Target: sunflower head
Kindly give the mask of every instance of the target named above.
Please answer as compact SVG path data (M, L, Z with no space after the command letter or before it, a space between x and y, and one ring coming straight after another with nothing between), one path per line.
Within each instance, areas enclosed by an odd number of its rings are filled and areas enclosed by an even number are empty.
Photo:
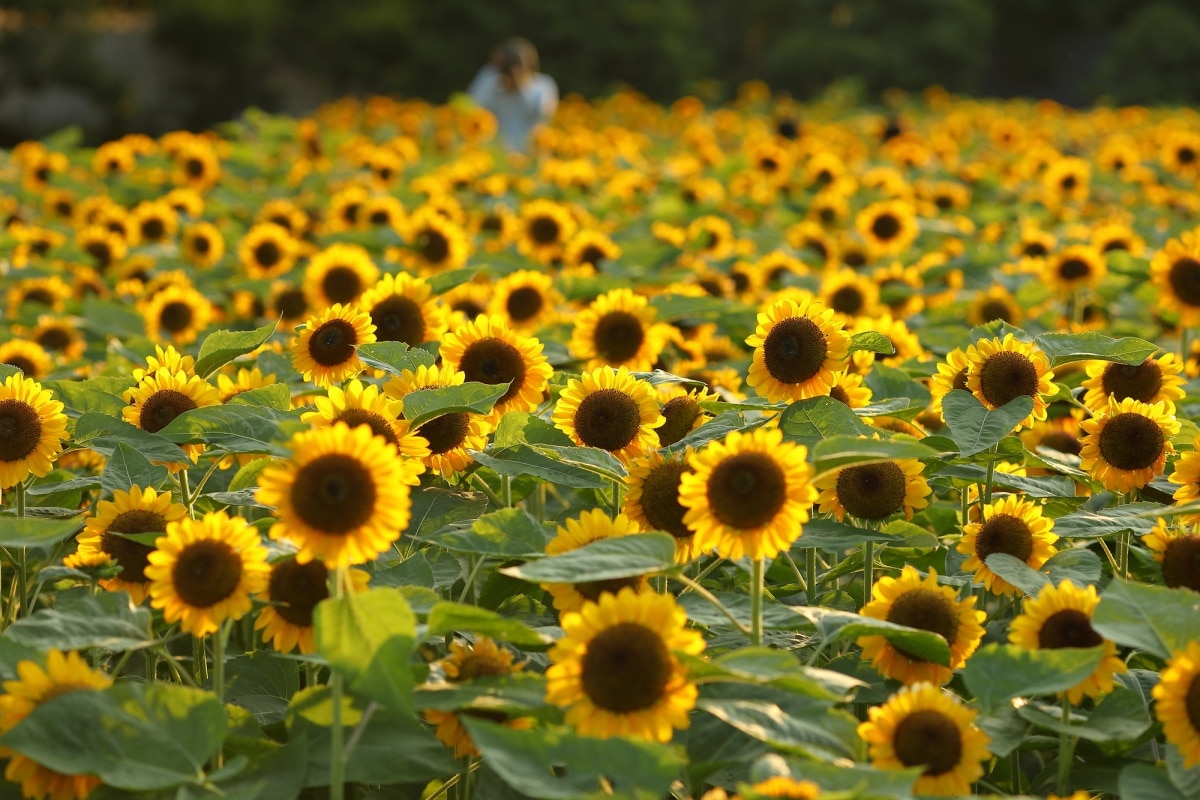
M858 519L870 521L882 520L899 511L904 511L906 519L911 519L914 511L925 508L928 504L927 496L932 492L923 476L923 465L915 458L850 466L818 479L815 486L821 491L818 499L821 513L834 513L840 522L847 514Z
M1166 738L1179 750L1185 770L1200 766L1200 642L1192 641L1182 650L1175 653L1162 671L1159 683L1152 688L1152 695L1156 701L1155 710L1156 716L1163 725Z
M1011 595L1021 591L991 571L986 564L987 557L996 553L1005 553L1019 559L1033 569L1039 569L1054 553L1053 543L1059 538L1052 533L1053 521L1044 516L1039 506L1015 495L1009 495L984 508L981 521L966 525L957 550L968 557L962 569L974 571L974 581L983 583L988 590L1000 595Z
M305 379L322 386L327 386L358 374L365 367L357 353L357 346L375 341L375 327L368 315L353 305L335 304L319 314L310 317L303 330L292 342L291 349L294 367Z
M466 381L509 385L508 391L496 402L489 419L497 422L507 411L534 411L542 401L543 394L553 371L542 352L542 344L538 339L521 335L511 330L502 320L484 315L449 332L441 343L440 352L444 365L464 373Z
M656 312L646 298L628 289L616 289L600 296L577 316L569 345L572 355L587 362L589 368L605 366L625 367L632 371L649 371L666 344L667 329L654 323Z
M1140 364L1131 365L1112 362L1093 362L1087 366L1087 379L1082 383L1085 389L1084 404L1095 414L1101 414L1107 411L1110 397L1118 401L1130 398L1148 404L1163 402L1168 413L1175 413L1175 402L1184 397L1183 365L1174 354L1168 353L1158 358L1148 358Z
M313 622L313 613L317 604L329 597L329 585L330 573L324 562L318 560L301 563L294 557L288 557L272 563L266 587L259 598L270 603L260 610L254 626L255 630L261 630L264 642L270 643L278 653L289 653L298 647L302 655L316 653L315 629ZM352 569L346 572L350 591L358 592L364 591L371 575L361 570Z
M640 527L622 513L612 520L604 509L594 509L583 513L576 519L568 519L564 525L558 527L556 536L547 543L546 550L547 555L556 555L575 550L595 541L641 533ZM586 602L596 602L603 594L615 594L627 586L637 591L643 591L648 584L644 575L631 577L570 584L543 584L543 588L551 594L555 608L561 613L580 610Z
M1010 332L1001 339L980 340L966 351L968 366L966 380L968 389L989 409L1000 408L1019 396L1028 396L1034 399L1034 409L1017 427L1025 427L1032 424L1034 420L1045 420L1048 403L1046 397L1054 393L1053 380L1054 375L1044 354L1032 345L1022 342Z
M1119 401L1111 397L1105 412L1080 424L1084 434L1080 455L1080 467L1111 491L1126 492L1143 487L1163 471L1167 456L1175 451L1170 438L1181 430L1179 421L1167 411L1164 402L1148 404L1129 398Z
M745 340L754 350L748 382L759 393L773 402L798 400L826 394L830 391L833 373L846 369L850 338L832 310L826 308L818 301L805 298L798 301L787 298L776 301L758 314L756 332Z
M50 472L67 436L66 430L67 420L62 403L54 399L50 390L43 388L41 384L20 374L9 375L0 386L0 489L8 489L32 475L40 477Z
M149 582L144 571L149 564L148 557L154 548L130 538L130 534L157 533L165 531L169 523L183 519L188 512L182 504L173 503L170 494L157 492L152 488L133 486L128 491L116 490L111 501L100 501L93 516L88 519L78 541L78 553L85 557L103 555L122 569L116 577L100 580L100 586L109 591L127 591L135 603L141 603L146 598Z
M585 372L579 379L572 380L561 394L553 415L554 424L566 433L579 445L606 450L625 461L655 448L657 440L653 430L664 423L652 385L634 378L626 368L615 369L605 366Z
M682 475L690 469L686 463L691 451L668 457L657 451L629 462L628 488L623 512L645 532L660 530L671 534L676 540L676 563L689 563L697 554L694 533L683 521L686 510L679 502L679 491Z
M1143 537L1142 541L1149 548L1155 559L1161 566L1165 585L1170 588L1186 588L1200 593L1200 531L1194 526L1171 524L1159 517L1150 533Z
M1179 314L1181 326L1193 326L1200 322L1200 236L1193 232L1186 232L1181 237L1169 240L1162 249L1157 252L1151 262L1150 272L1151 282L1158 291L1157 299L1164 310Z

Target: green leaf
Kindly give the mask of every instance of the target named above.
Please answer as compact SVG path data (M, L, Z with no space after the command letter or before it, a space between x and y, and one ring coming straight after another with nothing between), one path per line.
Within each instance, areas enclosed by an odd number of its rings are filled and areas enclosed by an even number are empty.
M177 685L122 682L100 691L84 690L65 693L43 703L0 740L6 746L58 772L66 774L93 774L112 787L137 791L161 789L204 782L204 767L220 746L226 729L225 711L212 693Z
M520 731L472 717L464 717L462 721L485 761L508 786L525 796L553 800L574 800L581 797L603 795L618 798L667 796L683 765L680 754L668 746L629 738L592 739L558 728L542 728Z
M517 444L536 444L568 447L573 446L572 440L563 432L549 423L527 412L510 412L503 415L494 433L492 448L495 451Z
M232 405L244 405L271 408L281 411L291 411L291 395L289 387L283 383L275 383L269 385L247 390L236 395L228 401Z
M679 384L696 387L702 387L707 388L707 384L702 381L686 378L660 369L656 369L650 372L636 372L632 373L634 378L640 380L645 381L654 386Z
M865 331L853 335L848 352L852 353L860 351L866 351L890 356L896 353L895 347L887 337L876 331Z
M448 711L467 707L499 711L508 710L522 711L543 709L546 705L545 697L546 687L544 675L522 670L513 674L481 677L459 682L426 683L418 688L414 695L414 702L418 710L436 709Z
M22 370L9 364L0 364L0 382L2 382L8 378L19 374L23 374Z
M142 317L132 306L91 296L83 298L81 314L82 325L99 336L104 338L113 337L122 340L146 335L146 324Z
M921 767L905 769L874 769L864 765L830 764L817 761L792 759L788 762L791 767L792 777L798 780L811 780L822 788L822 796L841 796L848 792L854 797L870 797L907 798L912 796L912 786L923 771Z
M276 442L284 441L294 432L306 428L299 420L300 411L281 411L268 407L228 404L193 409L179 415L160 431L159 435L179 444L205 444L235 453L263 453L284 457L290 454L287 448Z
M1117 684L1113 691L1104 696L1091 711L1073 709L1069 721L1064 724L1061 718L1061 711L1057 705L1029 704L1018 708L1018 713L1021 718L1043 729L1096 742L1129 742L1137 740L1151 725L1149 711L1140 691L1129 687L1124 681L1135 680L1126 675L1120 675L1115 678Z
M963 678L968 688L984 710L989 711L997 708L1014 698L1052 694L1072 688L1093 672L1103 657L1103 647L1029 650L1012 645L993 643L984 646L971 656L962 670Z
M1042 476L1032 477L1013 475L995 470L993 476L993 486L1017 490L1030 496L1051 498L1072 496L1075 491L1075 483L1070 478ZM940 477L947 477L963 479L972 483L981 484L986 480L986 468L971 464L951 464L941 467L936 474Z
M411 494L412 506L409 525L405 532L406 536L428 537L454 524L476 519L487 508L488 502L486 496L480 493L455 492L435 487L425 487L413 490Z
M1153 798L1157 800L1192 800L1175 787L1164 770L1144 763L1135 763L1127 765L1121 769L1117 782L1117 796L1125 798Z
M577 466L607 478L621 480L627 476L627 471L623 463L610 452L592 447L579 447L535 446L538 451L559 461Z
M417 618L399 590L385 588L350 594L340 599L330 598L319 603L313 613L318 652L327 659L331 666L346 676L348 685L353 691L398 712L407 713L412 709L412 677L410 661L414 647Z
M1064 580L1070 580L1080 586L1099 583L1102 573L1102 563L1100 557L1088 549L1081 547L1077 548L1069 548L1059 551L1043 564L1041 571L1049 576L1056 585Z
M198 376L206 378L222 366L242 355L252 352L266 342L276 330L277 321L251 331L233 331L219 330L208 335L202 344L195 363L195 371Z
M262 726L284 721L290 699L300 689L298 664L295 660L277 655L269 651L258 650L226 661L227 682L225 696L226 702L245 709L254 715L255 720Z
M807 549L816 549L832 551L839 551L858 546L865 542L896 542L898 537L883 532L862 528L828 519L812 519L802 525L800 538L794 543L792 550L797 552Z
M145 459L166 463L183 463L189 460L186 454L173 442L156 433L151 433L118 418L95 412L88 412L80 416L75 427L75 439L79 444L110 456L120 442L135 448Z
M497 640L510 642L518 646L542 648L553 642L518 620L507 618L495 612L469 605L449 602L440 602L429 613L427 624L429 636L441 636L462 631L485 635Z
M957 389L950 392L943 400L943 414L950 429L950 435L958 445L962 456L968 456L987 450L1010 434L1023 419L1032 411L1034 402L1033 397L1021 395L1000 408L989 410L969 392Z
M1034 343L1048 358L1053 368L1067 363L1090 360L1102 360L1134 365L1140 364L1160 349L1156 344L1134 337L1113 338L1094 331L1076 334L1062 333L1045 333L1034 337Z
M468 530L451 530L436 536L423 537L428 541L455 552L491 556L504 559L521 558L535 558L544 555L548 538L545 528L522 508L508 508L486 514L478 518Z
M528 475L548 481L558 486L574 488L606 488L611 482L593 472L549 458L527 445L515 445L487 453L471 451L472 455L477 462L501 475L518 476Z
M1023 561L1007 553L998 552L990 554L985 560L986 566L998 576L1030 596L1035 596L1051 581L1046 575L1030 567Z
M62 650L82 650L93 647L114 652L120 652L153 644L154 640L150 632L151 615L147 608L135 606L126 592L108 592L94 596L86 595L60 604L53 608L41 608L28 617L16 620L6 631L6 636L19 643L44 651L54 648Z
M669 534L655 532L600 539L571 551L499 570L503 574L533 582L574 583L601 581L655 573L674 566L675 541Z
M1092 626L1097 633L1120 644L1146 651L1166 660L1196 639L1196 622L1200 617L1200 594L1181 588L1173 589L1114 580L1106 588L1092 617Z
M854 639L867 635L881 635L892 644L918 657L946 667L950 661L950 649L945 639L938 634L834 609L806 606L792 609L816 625L818 632L826 644L838 640Z
M835 436L818 442L812 448L813 463L816 477L850 466L906 459L926 459L938 457L940 452L918 442L898 440L882 440L853 436Z
M824 439L840 436L870 435L874 430L861 421L847 405L831 397L818 397L796 402L786 407L779 420L779 427L783 432L785 438L811 446Z
M680 440L666 449L668 453L677 453L682 452L689 448L697 449L711 441L723 439L732 431L741 431L745 432L761 426L763 422L759 421L748 423L745 414L737 411L728 411L717 415L686 435Z
M679 603L686 611L691 622L705 627L718 629L732 627L729 619L708 600L695 593L690 592L679 597ZM765 603L762 609L764 629L793 630L812 630L813 624L799 613L800 607L785 605L781 603ZM711 593L745 628L749 628L751 602L748 594L717 590Z
M498 400L506 394L509 384L492 384L473 382L468 382L460 385L415 391L403 397L403 416L410 421L412 429L416 429L427 422L447 414L458 413L487 414Z
M830 761L838 757L853 757L854 753L836 732L838 727L854 726L846 720L835 720L836 716L845 713L833 710L828 702L809 699L799 704L800 708L791 707L785 710L775 703L751 700L702 697L697 703L697 708L711 714L737 730L780 750L796 753L811 754Z
M43 387L51 390L55 398L64 403L66 413L70 416L78 416L89 412L93 412L107 417L120 418L123 410L127 404L120 395L132 385L132 378L122 378L106 376L82 381L59 380L43 382Z
M1054 533L1063 538L1097 538L1130 530L1139 535L1149 533L1154 525L1154 519L1144 513L1162 509L1160 504L1145 502L1137 502L1096 511L1080 510L1056 519L1054 525Z
M5 515L0 518L0 547L44 547L57 544L73 535L83 527L83 519L46 519L30 517L21 518Z
M366 365L398 375L407 370L415 372L420 366L430 367L435 365L436 359L430 352L417 348L409 348L404 343L387 341L363 344L358 347L358 356Z
M789 690L831 702L848 699L855 687L863 685L860 681L845 675L828 671L803 667L794 654L764 647L745 647L720 654L711 660L697 659L701 666L690 670L694 677L708 668L715 674L761 683L769 682L785 686ZM836 688L830 686L830 680L836 680Z
M668 322L681 319L710 319L737 308L734 304L725 299L705 296L693 297L672 293L665 293L652 297L649 304L657 310L657 322Z
M110 495L118 490L127 491L134 486L145 488L159 487L165 483L169 473L165 467L153 464L135 447L123 441L116 441L101 474L101 487L105 493Z

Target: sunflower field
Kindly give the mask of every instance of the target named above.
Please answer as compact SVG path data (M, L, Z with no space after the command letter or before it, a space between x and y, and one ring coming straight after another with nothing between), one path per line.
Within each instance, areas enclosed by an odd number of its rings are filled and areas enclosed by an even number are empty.
M299 120L254 111L204 134L131 135L90 149L67 133L0 153L0 490L0 800L368 798L410 800L1011 797L1200 799L1200 285L1200 113L1137 107L1070 110L1048 102L982 102L931 90L863 109L834 92L803 106L752 82L723 108L688 97L665 108L629 91L593 103L569 97L524 157L497 148L493 118L463 101L338 100Z

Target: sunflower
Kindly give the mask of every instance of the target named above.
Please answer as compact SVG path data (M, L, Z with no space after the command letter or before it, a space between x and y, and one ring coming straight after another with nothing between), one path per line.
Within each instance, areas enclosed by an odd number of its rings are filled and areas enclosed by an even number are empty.
M916 794L953 797L971 795L971 783L984 775L983 764L991 758L988 748L989 735L973 724L977 713L964 707L958 698L930 684L916 684L899 689L884 705L870 708L868 712L869 720L858 725L858 734L868 745L870 761L874 767L882 769L903 769L920 766L926 767L912 788Z
M519 212L520 226L520 237L518 241L518 248L521 253L539 262L547 263L562 255L563 246L572 238L577 228L577 223L570 213L564 206L547 199L537 199L522 205Z
M619 514L613 520L603 508L584 511L577 519L567 519L565 524L557 527L556 534L546 545L546 555L552 556L576 550L595 541L642 533L640 526L624 514ZM648 585L645 575L576 583L544 583L541 587L552 595L554 607L562 614L581 610L586 602L596 603L603 594L615 594L627 586L637 592L645 590Z
M1145 251L1145 241L1127 224L1120 222L1111 222L1097 225L1092 232L1091 245L1100 252L1105 254L1115 251L1125 251L1136 257L1142 257Z
M434 663L450 683L470 682L477 679L511 675L523 669L524 663L513 663L513 652L498 646L490 637L480 636L471 647L457 638L449 645L450 655ZM455 711L433 709L422 712L425 720L436 727L435 734L440 741L453 749L456 758L477 757L479 753L461 722L461 716L482 718L503 724L510 729L519 730L532 727L533 720L526 717L511 717L504 712L494 709L477 709L466 708Z
M564 264L570 267L578 267L589 266L598 272L607 263L621 258L622 250L612 239L602 232L593 230L582 230L569 241L564 250L563 257Z
M8 317L15 318L24 313L28 313L40 305L39 311L61 312L72 295L71 287L55 274L46 277L28 278L13 281L7 292Z
M820 787L815 783L783 776L775 776L749 786L745 791L748 797L752 800L759 798L785 798L791 800L817 800L820 796Z
M1180 486L1172 495L1176 505L1186 505L1200 500L1200 445L1197 441L1200 437L1193 441L1193 448L1183 453L1175 463L1174 470L1169 477L1169 481ZM1200 514L1183 515L1182 521L1191 524L1200 523Z
M169 191L162 199L175 210L178 215L195 219L200 218L204 212L205 204L204 198L197 191L187 188L176 188Z
M871 280L878 288L880 301L892 316L898 319L907 319L920 312L925 307L925 300L923 295L924 283L921 271L914 266L906 267L898 261L886 267L872 271Z
M733 227L727 219L713 215L706 215L694 219L686 229L687 248L698 257L714 261L721 260L733 254L736 243Z
M584 372L579 379L570 380L557 402L552 417L555 426L566 433L579 445L608 451L624 462L655 448L659 441L653 430L663 424L654 388L648 383L634 378L626 368L615 369L606 366Z
M464 266L470 254L470 245L462 228L437 212L423 207L412 214L405 224L404 237L410 248L400 252L401 258L412 268L422 272L445 271Z
M166 201L156 200L140 202L131 212L135 243L155 245L173 239L178 229L179 221L178 214Z
M649 371L666 345L667 330L661 325L655 324L656 311L646 298L628 289L616 289L599 296L576 317L569 345L571 355L585 361L588 369L604 366L625 367L632 371Z
M1200 593L1200 532L1195 527L1194 523L1181 525L1170 525L1163 518L1159 518L1149 534L1142 538L1143 543L1148 547L1161 566L1165 585L1170 588L1184 587Z
M1024 312L1011 293L1003 286L997 283L990 286L985 290L976 292L968 307L967 318L968 323L973 326L983 325L994 320L1000 320L1012 325L1019 325L1024 317Z
M827 274L823 279L820 291L820 300L839 315L848 319L873 315L877 308L879 300L878 286L866 277L850 270L843 270Z
M318 560L301 563L294 557L288 556L271 564L268 580L258 599L268 603L258 613L253 629L262 631L262 639L280 653L289 653L298 647L302 656L316 653L315 631L312 615L316 605L329 597L329 572L324 562ZM361 570L353 569L347 571L350 592L364 592L371 575Z
M561 295L555 288L553 279L549 274L531 270L520 270L504 277L495 284L487 313L499 318L515 330L529 333L553 322L557 315L558 306L562 301Z
M1088 378L1082 384L1086 391L1082 401L1095 414L1102 414L1107 410L1110 397L1118 401L1130 398L1146 404L1163 403L1168 414L1175 414L1175 401L1180 400L1185 396L1183 370L1183 365L1173 353L1167 353L1158 358L1148 358L1140 364L1133 365L1099 361L1090 363L1086 370Z
M117 173L131 173L136 165L136 154L125 143L118 141L110 141L99 146L93 155L92 162L92 169L98 176L107 177Z
M332 568L367 562L391 546L407 526L410 515L410 487L418 484L423 465L418 461L401 457L393 446L373 434L369 426L350 427L342 422L333 426L297 433L288 444L293 456L285 463L266 468L261 475L257 501L277 508L278 521L270 529L271 539L290 539L300 547L296 559L302 564L319 558Z
M871 389L864 384L864 377L860 374L847 371L834 372L830 383L829 396L841 402L852 409L863 408L871 404L873 395Z
M366 228L386 228L399 231L402 227L405 219L404 208L400 200L390 195L375 195L365 200L358 214L358 221L360 226Z
M248 277L255 280L275 278L285 274L291 270L295 263L298 253L298 245L286 229L274 223L259 223L250 228L239 243L238 250L239 262Z
M1042 176L1043 199L1046 206L1054 208L1065 202L1081 202L1087 199L1090 189L1091 168L1089 162L1077 157L1060 157L1049 164Z
M55 354L60 363L74 361L82 356L86 348L86 341L78 326L71 319L46 315L38 316L37 325L29 331L28 337L31 342L35 343L47 351Z
M198 192L204 192L217 183L220 177L220 163L216 152L211 144L202 138L196 137L182 146L174 156L175 168L172 181L178 186L190 188Z
M455 286L441 294L439 298L441 305L445 310L449 329L453 329L465 323L474 321L485 314L492 297L491 281L475 279Z
M51 391L43 388L41 384L20 374L7 377L0 387L0 489L7 489L25 480L31 474L41 478L50 472L66 438L67 417L63 412L64 404L54 399Z
M428 341L439 341L446 331L445 312L432 298L432 289L423 279L402 273L395 275L385 275L360 298L359 306L369 314L376 328L377 341L398 341L414 347Z
M925 508L928 504L927 498L931 490L923 475L923 465L917 459L902 459L846 467L819 477L815 484L820 493L818 497L819 509L822 513L833 513L840 523L847 514L859 520L874 521L884 519L903 509L906 519L911 519L914 511Z
M675 563L686 564L699 554L695 546L695 534L684 522L685 508L680 504L679 493L682 476L691 469L687 463L689 452L668 456L656 451L629 462L627 482L628 488L622 512L644 531L664 531L674 536L676 548Z
M1083 288L1094 288L1107 274L1106 258L1101 252L1089 245L1078 244L1070 246L1057 253L1046 262L1044 274L1047 284L1066 297Z
M819 223L811 221L803 221L789 226L784 233L785 241L795 250L803 256L815 256L819 267L832 269L840 262L839 243ZM803 260L797 258L792 261L785 261L767 266L764 270L765 283L771 287L779 287L787 275L803 275L810 269ZM809 212L821 215L821 208ZM814 205L819 201L814 198Z
M368 288L376 283L380 273L366 249L358 245L337 242L314 255L305 269L302 287L308 298L309 307L322 308L337 304L346 305L356 303Z
M300 238L305 232L309 223L308 215L294 201L284 198L278 198L269 201L262 206L256 216L256 221L260 223L273 223L285 229L293 238Z
M1041 259L1047 258L1057 245L1057 240L1051 232L1044 231L1035 225L1027 224L1021 227L1020 239L1013 248L1012 254L1018 258Z
M906 565L899 577L882 577L871 588L871 599L860 612L864 616L938 634L946 640L951 652L949 668L930 662L908 652L881 636L859 636L858 643L863 649L863 654L883 676L909 684L926 681L939 685L947 683L953 675L953 670L961 668L978 646L984 634L982 623L986 617L985 612L975 609L976 598L972 596L959 600L953 587L938 585L936 570L931 570L924 579L912 565Z
M415 431L415 435L428 441L428 453L422 460L426 466L448 478L466 469L473 461L470 452L484 449L492 425L485 416L464 411L448 413L424 423ZM389 381L383 388L387 396L399 402L402 415L404 398L413 391L461 385L465 382L465 374L445 366L422 366L415 371L406 370Z
M147 357L145 367L135 367L131 373L134 380L140 383L143 379L156 373L161 369L167 369L170 373L183 372L187 378L195 377L195 359L189 355L183 355L171 344L165 346L155 345L155 354Z
M1189 130L1176 129L1168 133L1163 139L1159 155L1160 162L1170 174L1187 178L1195 177L1200 170L1200 134Z
M1152 688L1152 694L1156 701L1155 714L1164 727L1165 738L1179 750L1185 770L1200 765L1200 642L1192 641L1184 649L1173 654L1161 674L1160 681Z
M123 569L115 578L100 580L100 586L108 591L126 591L135 603L140 603L147 597L149 580L144 572L149 563L148 558L155 548L129 538L125 534L159 533L166 530L168 523L182 519L188 514L183 504L173 503L170 493L160 493L151 488L132 486L128 491L114 490L112 501L99 501L94 515L86 522L84 530L78 537L78 553L85 556L95 554L106 556Z
M1178 313L1180 326L1190 327L1200 324L1200 235L1193 231L1183 233L1181 237L1168 240L1164 247L1155 254L1150 264L1150 276L1153 286L1157 289L1156 302L1162 310Z
M855 227L874 252L881 254L897 254L907 249L915 240L919 232L915 210L910 204L902 200L891 200L874 203L859 212L855 219Z
M216 632L226 619L238 620L252 609L251 595L266 589L270 569L267 560L267 550L263 545L257 529L239 517L229 517L224 510L205 514L199 521L187 518L167 523L166 536L156 539L155 550L147 556L148 565L145 570L152 607L163 610L165 623L179 622L181 630L198 637Z
M660 448L674 445L712 417L700 403L720 401L719 397L705 388L694 388L678 384L659 386L659 397L663 402L661 412L664 422L654 430Z
M601 737L628 736L662 742L670 741L675 729L686 729L699 692L674 652L697 656L706 648L701 633L687 628L687 615L672 596L646 592L638 593L628 587L615 594L602 594L597 603L586 603L580 611L564 614L561 622L564 633L548 654L552 665L546 670L546 700L566 709L566 722L583 735Z
M107 689L112 683L112 678L103 672L91 669L84 657L77 653L52 649L46 654L45 667L31 660L20 661L16 666L17 679L3 682L4 695L0 695L0 734L6 734L45 702L74 691ZM28 798L51 798L55 800L83 800L102 783L98 777L87 775L66 775L50 769L23 755L0 747L0 756L9 759L4 774L6 780L20 785L23 795Z
M127 390L123 396L128 404L123 410L123 417L125 421L151 433L157 433L182 413L201 407L218 405L220 401L216 389L201 378L161 368L140 380L136 386ZM205 447L201 444L186 444L180 446L194 464ZM167 464L168 469L175 471L186 466L183 462Z
M19 370L27 377L34 380L43 380L52 369L54 365L53 359L39 343L19 338L15 338L0 344L0 364L11 366Z
M867 332L875 332L887 339L894 352L889 355L866 350L857 351L851 355L851 367L854 371L865 374L870 371L872 365L877 362L893 365L912 359L924 359L927 355L918 338L903 320L894 318L887 312L873 318L857 318L848 330L851 335Z
M1034 346L1017 340L1010 332L1001 340L996 338L980 340L967 349L966 358L968 362L967 388L990 410L1002 407L1018 396L1031 396L1035 402L1030 414L1017 424L1017 428L1030 426L1034 420L1045 420L1047 404L1046 396L1054 393L1053 379L1054 375L1044 354Z
M190 344L208 326L216 312L211 302L203 294L191 287L170 286L153 295L144 305L141 310L148 338L158 343L168 340L178 345Z
M248 391L276 384L276 376L272 374L264 375L259 367L253 369L239 368L233 378L223 373L216 376L218 391L221 403L226 403L234 397Z
M331 427L342 422L352 427L365 426L375 435L395 447L400 455L406 458L422 460L431 456L426 440L418 434L410 433L407 421L400 419L403 403L384 394L374 385L365 385L357 380L349 380L344 388L329 386L327 397L317 396L314 401L317 410L302 414L300 419L317 429Z
M480 212L471 219L470 227L477 240L482 242L483 249L487 252L499 252L507 248L519 236L520 224L516 216L507 208L501 205L496 205L489 210Z
M767 430L759 428L749 432L733 431L722 441L710 443L687 459L690 470L682 475L679 493L680 503L686 510L684 523L696 533L695 546L701 552L716 550L722 557L737 559L746 556L752 559L769 559L790 546L801 534L801 525L809 520L809 510L818 495L811 483L812 469L806 460L807 451L804 446L784 441L778 428Z
M324 216L330 232L339 232L359 227L359 215L369 196L367 190L361 185L350 185L332 194L329 201L328 211Z
M508 411L533 411L539 406L553 370L544 356L542 343L536 338L523 336L513 331L499 319L484 315L471 322L465 323L446 335L441 344L439 353L445 366L464 373L466 381L493 384L509 384L508 390L496 403L488 419L496 422Z
M1097 416L1080 423L1085 434L1081 441L1080 467L1111 491L1127 492L1144 486L1164 471L1166 457L1175 451L1170 438L1180 431L1180 423L1167 409L1163 402L1148 404L1129 398L1119 401L1110 397L1108 408Z
M293 340L290 346L293 366L306 380L321 386L327 386L358 374L365 366L358 356L357 349L359 345L376 341L374 325L369 316L354 305L336 304L309 318L304 328Z
M102 271L125 257L128 249L125 238L100 225L91 225L80 230L76 236L76 245L93 259L96 268Z
M958 552L970 557L962 565L963 571L972 571L975 582L984 584L988 590L1002 596L1020 593L1019 589L991 571L985 560L994 553L1006 553L1022 561L1036 571L1056 552L1053 544L1059 537L1052 533L1053 520L1043 514L1041 507L1016 495L1009 495L982 508L983 521L969 524L963 527L963 536L957 548Z
M745 340L754 350L747 381L758 393L773 402L798 400L828 394L832 386L833 374L846 369L850 340L835 312L815 300L785 298L776 301L758 314L756 332Z

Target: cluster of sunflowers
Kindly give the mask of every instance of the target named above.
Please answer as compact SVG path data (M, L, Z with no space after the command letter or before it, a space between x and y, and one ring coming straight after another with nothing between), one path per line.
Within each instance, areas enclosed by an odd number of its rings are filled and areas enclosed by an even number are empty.
M0 153L0 283L8 308L0 339L0 612L0 753L7 778L28 798L203 796L296 797L313 786L362 797L492 796L907 797L918 795L1191 796L1200 780L1200 399L1200 153L1200 115L1185 110L1091 109L892 94L883 112L794 102L749 83L730 106L713 109L690 97L664 108L628 92L592 104L570 97L524 158L494 148L495 120L471 105L344 99L300 120L252 113L213 132L124 137L89 151L63 138ZM154 739L187 738L191 774L111 757L160 746ZM203 743L177 710L208 702L217 716ZM138 724L101 725L117 707Z

